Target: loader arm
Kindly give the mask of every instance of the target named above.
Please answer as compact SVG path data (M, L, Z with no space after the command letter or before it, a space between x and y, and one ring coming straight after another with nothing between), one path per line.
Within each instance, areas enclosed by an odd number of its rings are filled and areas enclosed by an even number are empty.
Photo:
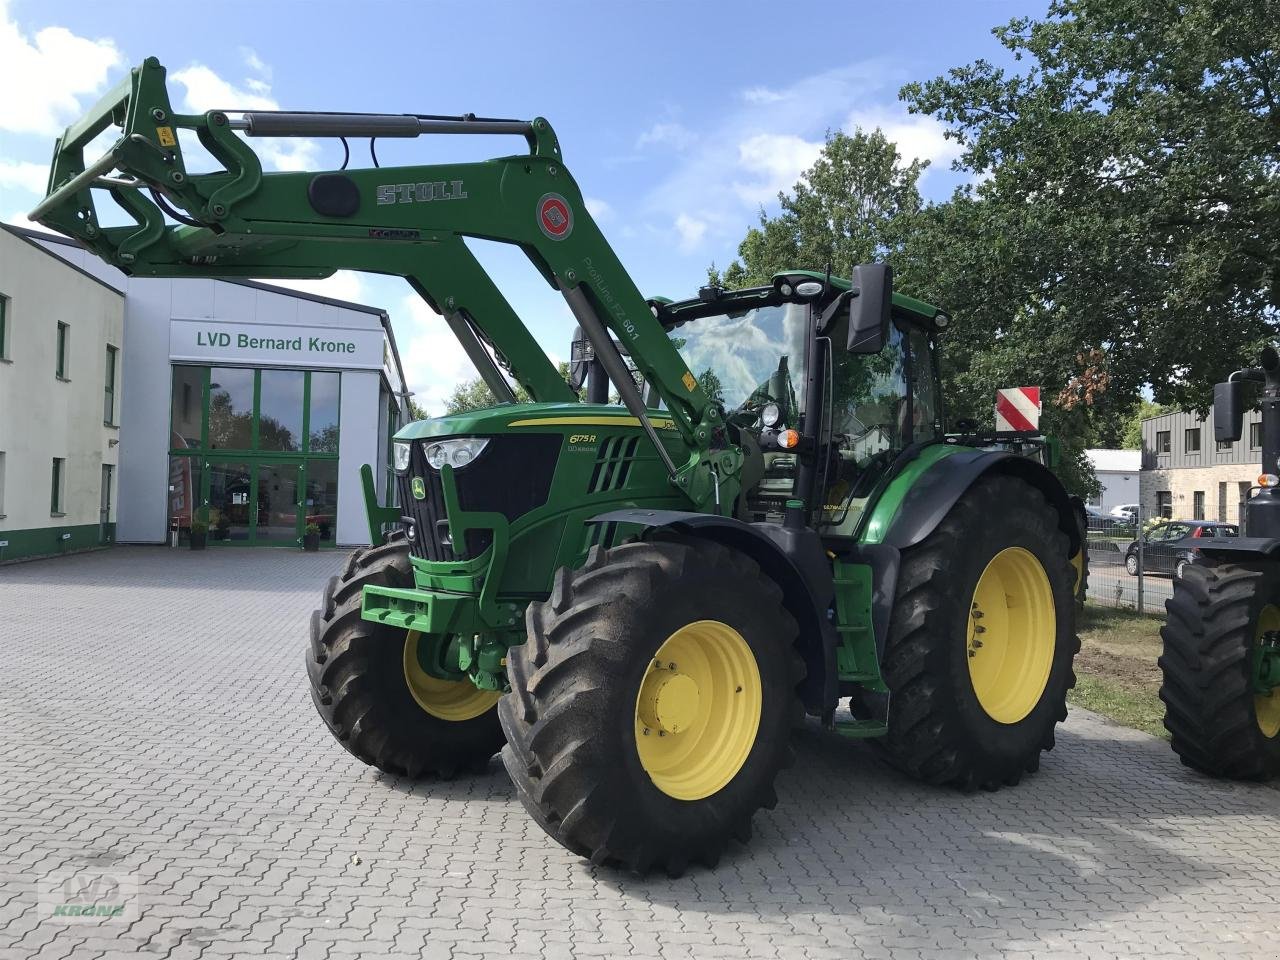
M577 400L526 327L463 242L464 236L516 244L563 295L627 405L649 432L673 479L689 492L708 489L705 469L735 474L732 450L708 454L721 419L588 212L549 122L395 115L211 111L204 114L174 114L159 61L150 57L58 139L46 197L30 218L72 237L131 276L321 278L343 269L402 276L444 317L499 398L510 393L480 343L484 342L536 400ZM413 137L429 135L524 135L529 152L477 162L312 172L266 172L240 132L249 137ZM643 415L644 404L606 330L625 346L634 365L659 394L692 454L687 464L675 465ZM213 173L188 173L179 133L191 132L223 168ZM134 221L126 226L104 226L94 200L106 192ZM115 126L119 132L102 157L86 164L85 147Z

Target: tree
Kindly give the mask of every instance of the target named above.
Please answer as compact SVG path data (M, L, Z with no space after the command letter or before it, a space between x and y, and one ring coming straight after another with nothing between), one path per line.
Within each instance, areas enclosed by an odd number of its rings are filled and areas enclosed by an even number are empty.
M1159 402L1205 410L1212 383L1243 363L1277 332L1280 202L1280 5L1272 0L1191 0L1177 4L1152 0L1054 0L1043 20L1016 19L993 31L1020 63L1012 72L981 60L902 90L912 110L942 118L964 150L956 166L981 178L925 224L934 236L916 250L917 261L943 268L933 276L958 315L972 307L992 362L1020 354L1029 366L1054 366L1053 357L1090 358L1061 378L1064 389L1101 353L1116 408L1131 405L1148 382ZM938 257L940 245L960 258L949 267ZM971 354L960 361L969 371L986 365ZM993 304L1006 312L1003 324L990 314Z
M491 407L497 405L497 399L482 378L478 377L458 383L445 403L447 415ZM517 385L514 389L516 403L530 403L532 398L522 386ZM569 364L561 361L557 368L561 377L567 380L569 375Z
M731 288L767 283L774 272L786 268L823 269L830 264L834 272L843 276L856 264L889 257L900 249L910 221L922 206L917 183L928 162L915 161L904 165L896 147L878 129L869 133L858 129L853 134L829 133L820 156L789 193L779 193L780 215L770 216L761 209L758 226L750 229L739 247L739 259L732 262L720 276L713 266L709 271L709 280Z

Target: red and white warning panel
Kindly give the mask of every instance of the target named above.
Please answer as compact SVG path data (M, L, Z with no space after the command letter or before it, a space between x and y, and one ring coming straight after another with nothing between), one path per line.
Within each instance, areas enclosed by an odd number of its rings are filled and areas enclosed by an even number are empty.
M995 428L997 432L1033 432L1038 430L1041 411L1040 387L1036 386L1005 388L996 390L995 415Z

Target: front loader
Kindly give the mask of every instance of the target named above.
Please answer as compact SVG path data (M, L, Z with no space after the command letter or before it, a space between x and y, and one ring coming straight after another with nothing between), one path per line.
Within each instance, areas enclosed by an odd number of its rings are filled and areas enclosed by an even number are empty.
M992 436L945 434L936 352L946 313L894 290L887 265L861 265L846 280L796 268L744 291L708 287L686 300L644 299L592 220L548 122L459 117L218 111L173 115L159 62L150 59L59 140L47 195L32 218L72 236L127 273L140 276L321 277L343 268L403 276L440 312L501 402L485 410L415 422L395 435L396 505L368 504L374 547L353 552L314 612L306 658L314 701L327 726L353 755L394 775L448 774L485 765L499 748L523 805L554 839L593 861L678 872L691 862L714 863L731 838L747 840L753 813L775 803L774 779L791 761L790 731L807 714L845 735L875 739L892 765L927 782L977 789L1016 783L1051 746L1074 675L1074 587L1083 544L1074 505L1048 468ZM447 135L523 137L525 150L483 162L297 173L264 173L245 137L411 137ZM581 331L573 347L575 384L566 383L466 248L466 237L515 243L566 301ZM189 173L182 153L192 137L221 165L216 173ZM128 216L124 227L100 222L94 198L107 193ZM114 137L103 159L86 164L83 147L106 132ZM616 391L620 404L579 401L583 370L592 401ZM514 381L535 401L512 403Z
M1217 536L1197 541L1197 557L1173 583L1173 597L1166 603L1168 618L1162 630L1161 690L1172 747L1186 765L1216 777L1262 781L1280 775L1280 375L1280 354L1269 346L1262 351L1259 366L1233 372L1227 382L1215 385L1214 404L1215 440L1222 443L1238 441L1242 435L1245 384L1260 385L1262 453L1259 478L1243 508L1240 537Z

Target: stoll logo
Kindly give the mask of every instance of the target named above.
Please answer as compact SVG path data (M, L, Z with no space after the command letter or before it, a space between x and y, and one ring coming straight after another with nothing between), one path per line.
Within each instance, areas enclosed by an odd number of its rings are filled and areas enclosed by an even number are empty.
M97 869L86 868L68 872L60 872L43 879L39 886L39 918L64 923L133 922L139 915L137 876Z

